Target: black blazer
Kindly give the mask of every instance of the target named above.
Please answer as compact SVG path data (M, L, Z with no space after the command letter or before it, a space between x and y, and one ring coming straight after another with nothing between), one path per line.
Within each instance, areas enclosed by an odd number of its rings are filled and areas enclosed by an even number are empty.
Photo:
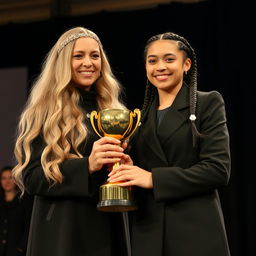
M122 224L118 223L121 218L118 214L99 212L96 207L99 199L99 186L105 182L107 178L107 171L102 170L89 176L88 165L88 157L91 152L93 142L99 138L92 129L87 118L88 136L85 143L80 147L80 151L83 157L78 159L69 159L60 164L60 170L64 177L63 183L50 186L45 177L41 163L41 155L45 144L42 136L38 136L32 143L32 154L28 166L25 168L23 176L25 188L28 193L34 196L34 204L30 228L27 256L105 256L122 255L123 251L119 253L119 245L118 241L123 238L116 233L117 228L122 229ZM83 100L81 104L86 114L96 109L95 98L91 101L86 91L82 91Z
M191 124L189 118L189 89L183 85L175 100L158 128L156 126L156 113L158 99L155 100L144 123L140 127L132 142L131 154L136 165L152 172L153 182L153 190L136 188L135 193L139 209L132 214L132 246L133 256L145 255L150 256L185 256L189 255L204 256L228 256L229 252L222 212L217 189L227 184L230 176L230 162L229 137L226 123L225 108L223 99L217 91L207 92L197 92L198 100L196 114L196 124L199 131L205 136L198 140L193 148Z

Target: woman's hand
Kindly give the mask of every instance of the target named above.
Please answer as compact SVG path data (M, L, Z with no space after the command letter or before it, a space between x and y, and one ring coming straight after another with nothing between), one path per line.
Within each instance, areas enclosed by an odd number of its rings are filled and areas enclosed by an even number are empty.
M133 165L133 162L131 158L128 154L124 154L120 162L120 164L129 165ZM126 149L128 145L127 142L123 142L122 144L122 148L125 150Z
M130 186L137 186L148 189L153 189L152 173L136 166L128 165L122 165L116 169L111 171L109 174L108 182L114 183L117 182L121 182L117 185L123 186L121 187Z
M89 157L89 172L92 173L98 171L106 164L106 165L110 165L115 163L121 161L125 154L123 153L124 149L120 146L121 142L118 140L114 138L108 137L103 137L98 140L94 142L93 147L91 153Z
M133 162L131 158L128 154L124 154L122 158L121 159L120 164L127 165L133 165Z

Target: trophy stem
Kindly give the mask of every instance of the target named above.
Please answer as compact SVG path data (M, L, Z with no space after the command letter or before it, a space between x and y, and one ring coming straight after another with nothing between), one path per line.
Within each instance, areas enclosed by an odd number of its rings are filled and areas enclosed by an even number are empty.
M112 170L113 170L117 169L120 165L120 163L118 162L114 164L112 168Z

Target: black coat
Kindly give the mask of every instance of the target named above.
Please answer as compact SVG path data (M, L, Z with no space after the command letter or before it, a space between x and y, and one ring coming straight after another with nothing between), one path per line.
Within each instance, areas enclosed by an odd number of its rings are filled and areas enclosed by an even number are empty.
M32 206L33 201L32 198L26 195L20 198L18 193L13 200L9 202L4 201L0 200L0 256L14 256L23 255L25 256L27 244Z
M189 89L184 85L158 128L156 128L156 112L158 99L155 100L144 123L140 127L133 140L132 153L135 164L147 170L152 172L153 182L153 190L147 190L138 188L134 190L138 205L138 211L133 213L132 234L132 244L133 256L186 256L190 255L203 256L228 256L229 252L222 211L217 189L228 184L230 172L230 162L229 137L226 123L225 108L223 99L217 91L207 92L198 92L198 99L196 115L196 123L199 130L205 136L198 140L196 146L193 148L191 125L189 118Z
M27 256L103 256L122 255L122 253L115 251L118 247L118 240L114 238L116 232L113 232L119 224L119 215L115 214L99 212L96 208L99 199L98 194L99 187L107 178L107 172L102 170L92 175L88 173L88 158L94 141L99 139L92 130L88 119L86 121L89 129L86 143L81 146L81 152L84 158L66 160L60 165L60 169L64 177L63 183L50 187L44 175L40 161L41 154L44 143L40 135L32 144L32 156L30 161L24 172L24 182L26 190L31 194L35 196L29 239ZM96 99L93 93L82 92L82 101L81 105L86 113L96 109ZM117 239L121 240L120 235Z

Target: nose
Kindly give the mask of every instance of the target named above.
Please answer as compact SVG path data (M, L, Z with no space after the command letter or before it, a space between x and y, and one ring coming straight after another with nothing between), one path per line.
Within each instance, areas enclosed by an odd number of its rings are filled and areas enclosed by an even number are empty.
M165 62L161 61L160 60L157 64L157 71L161 72L162 71L166 70L166 67Z
M92 65L91 59L89 57L85 57L83 61L83 66L87 67L91 67Z

